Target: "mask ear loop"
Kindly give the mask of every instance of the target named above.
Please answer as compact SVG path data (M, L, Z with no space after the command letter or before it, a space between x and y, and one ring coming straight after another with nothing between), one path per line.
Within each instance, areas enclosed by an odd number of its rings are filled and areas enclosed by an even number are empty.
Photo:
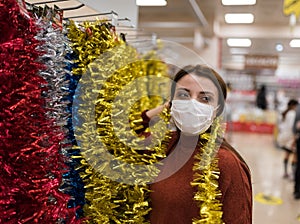
M220 106L221 105L217 105L213 110L214 110L214 112L218 110Z

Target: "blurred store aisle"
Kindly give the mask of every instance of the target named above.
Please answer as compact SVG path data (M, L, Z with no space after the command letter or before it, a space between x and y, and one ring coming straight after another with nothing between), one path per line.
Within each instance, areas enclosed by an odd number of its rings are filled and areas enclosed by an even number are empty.
M247 162L250 167L252 175L254 203L253 214L253 224L300 224L300 200L295 200L293 197L293 179L283 179L283 160L284 152L274 146L273 135L269 134L257 134L233 132L231 135L230 141L234 147L238 150Z

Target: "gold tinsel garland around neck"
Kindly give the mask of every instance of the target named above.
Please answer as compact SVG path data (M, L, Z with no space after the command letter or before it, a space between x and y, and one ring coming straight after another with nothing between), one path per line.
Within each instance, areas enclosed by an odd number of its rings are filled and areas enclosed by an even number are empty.
M193 187L197 187L198 190L194 196L194 199L197 203L200 209L199 213L200 217L199 219L194 219L192 224L223 224L222 217L222 203L220 202L221 194L219 187L218 181L220 172L218 166L218 160L216 156L218 150L220 146L220 141L218 140L224 133L224 129L221 123L221 118L217 117L214 121L211 127L210 133L205 133L200 135L199 147L201 149L199 153L195 155L195 163L193 169L194 173L195 172L193 180L191 184ZM203 140L206 142L203 145Z

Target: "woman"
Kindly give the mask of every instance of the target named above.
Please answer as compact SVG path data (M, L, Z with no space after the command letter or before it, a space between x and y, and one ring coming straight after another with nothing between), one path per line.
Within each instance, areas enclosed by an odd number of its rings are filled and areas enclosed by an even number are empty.
M208 220L211 215L218 211L218 204L220 205L221 215L219 220L217 217L215 221L204 222L208 223L248 224L252 223L252 190L250 172L246 163L227 141L220 136L214 137L213 125L217 128L218 124L214 123L222 114L226 97L226 85L217 72L210 68L201 65L185 67L178 72L175 77L171 87L171 97L170 102L153 109L142 113L144 127L146 128L152 119L154 120L157 115L161 114L165 107L169 108L171 112L171 119L170 123L174 126L171 137L166 150L167 158L171 156L171 159L163 161L160 172L156 180L151 183L151 193L150 197L152 210L149 218L151 224L186 224L191 223L196 220ZM213 185L213 182L209 183L204 188L201 184L205 179L205 175L200 181L195 179L205 171L207 176L211 173L206 171L207 164L201 167L204 169L197 169L197 163L200 168L201 164L205 164L209 158L206 151L212 148L204 143L212 140L216 143L215 153L212 157L217 158L217 166L219 173L216 183L220 192L217 191L212 195L217 197L212 200L213 204L206 204L211 198L203 198L204 193L201 189L208 192L212 190L209 185ZM208 140L202 136L209 136ZM211 212L206 212L210 209ZM215 209L212 207L216 205Z
M298 104L298 101L294 99L290 99L287 105L286 111L282 112L279 122L279 126L278 127L279 129L277 141L280 148L282 148L285 152L284 161L283 159L284 169L284 176L282 177L286 178L289 176L288 173L288 162L292 154L292 159L291 164L293 173L292 176L294 176L297 161L295 153L295 146L294 142L295 140L293 130L294 121L296 116L296 111L295 111Z

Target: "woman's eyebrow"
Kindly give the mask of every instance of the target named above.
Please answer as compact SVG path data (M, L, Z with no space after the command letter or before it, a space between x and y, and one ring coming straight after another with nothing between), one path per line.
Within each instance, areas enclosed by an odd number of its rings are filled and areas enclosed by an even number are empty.
M206 91L200 91L199 94L203 94L216 95L212 92Z
M188 92L190 92L190 90L186 88L180 87L175 90L184 90Z

